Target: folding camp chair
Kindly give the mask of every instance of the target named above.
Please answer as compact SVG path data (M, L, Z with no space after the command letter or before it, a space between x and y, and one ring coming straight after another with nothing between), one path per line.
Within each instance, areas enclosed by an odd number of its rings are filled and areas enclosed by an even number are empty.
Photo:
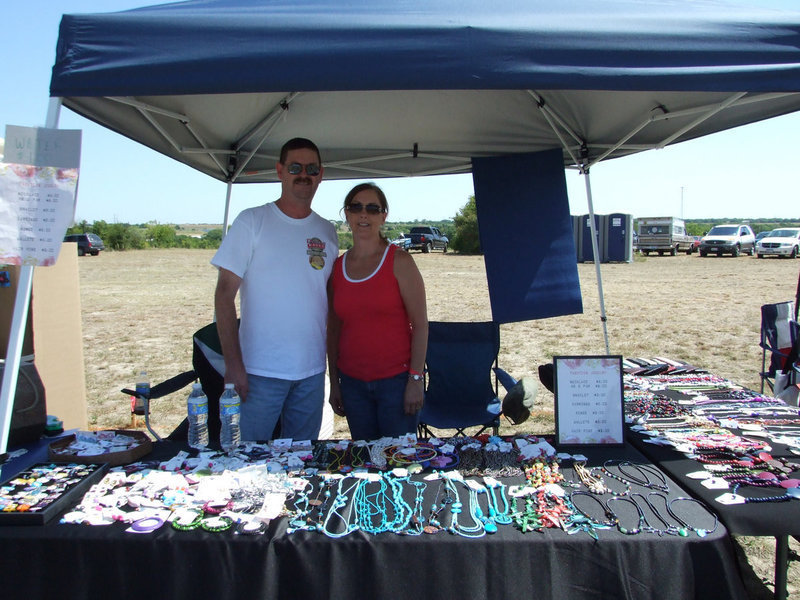
M791 300L781 303L761 305L761 319L760 346L762 350L762 365L760 374L761 380L761 393L763 393L766 385L774 391L775 377L776 373L782 370L791 349L795 341L795 328L792 327L794 310L794 304ZM767 352L770 352L769 365L767 369Z
M458 435L466 435L465 429L469 427L480 427L476 435L490 427L497 436L502 403L498 396L498 381L508 390L517 382L497 365L500 343L499 323L493 322L430 322L425 374L426 381L425 402L421 412L418 433L421 437L431 437L431 428L444 429L455 429Z

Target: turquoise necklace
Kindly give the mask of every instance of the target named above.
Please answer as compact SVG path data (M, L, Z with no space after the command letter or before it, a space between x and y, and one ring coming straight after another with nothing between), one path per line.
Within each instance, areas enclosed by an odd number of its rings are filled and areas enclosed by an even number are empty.
M510 507L506 493L506 485L492 478L485 477L484 480L486 484L490 498L489 515L497 523L503 525L507 525L512 523L512 519L510 515ZM499 488L500 492L500 496L503 506L501 511L494 491Z
M415 489L415 495L414 506L411 510L410 520L406 528L401 532L406 535L421 535L425 527L424 525L425 519L423 515L423 497L427 484L423 481L417 481L411 480L410 476L400 477L400 481L412 485Z
M348 502L351 494L366 482L361 479L357 479L351 484L349 488L345 489L343 485L345 480L352 478L344 477L339 480L337 492L330 509L325 517L322 530L325 535L331 538L338 538L346 536L357 528L356 522L351 522L351 517L353 512L354 502ZM345 525L342 529L338 531L333 530L331 523L338 519ZM338 511L343 508L349 505L350 509L346 517Z
M450 477L445 478L446 485L454 495L456 499L450 506L451 518L451 523L447 531L464 537L473 538L483 537L486 533L484 526L478 515L479 508L477 500L477 491L471 488L461 480L468 489L469 494L470 514L473 520L473 525L470 526L459 524L459 517L463 509L463 505L459 498L457 489L455 485L455 480Z
M309 497L309 493L313 486L310 481L306 480L306 483L303 489L297 492L297 496L294 502L294 512L287 529L287 533L291 533L298 530L316 530L316 525L310 522L309 516L311 512L311 502Z

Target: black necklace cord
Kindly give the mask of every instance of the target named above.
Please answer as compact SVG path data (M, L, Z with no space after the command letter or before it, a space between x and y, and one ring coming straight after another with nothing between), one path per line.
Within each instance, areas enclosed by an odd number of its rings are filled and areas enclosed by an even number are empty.
M625 535L635 535L640 533L645 523L645 517L643 511L636 501L628 497L622 496L614 496L609 498L605 501L609 512L613 515L616 521L619 532ZM611 501L622 501L632 504L636 509L638 517L637 526L632 529L628 529L622 526L621 520L611 506Z
M650 511L661 523L664 527L664 529L660 529L652 526L647 518L645 517L645 526L643 530L648 532L655 533L661 537L665 534L674 535L679 535L679 528L665 520L659 511L650 500L648 496L655 493L651 492L646 496L643 494L637 492L630 495L632 498L636 497L640 497L648 507ZM666 505L666 497L659 494L655 494L664 498Z
M696 533L699 537L704 537L715 532L718 526L718 516L713 512L702 502L694 498L688 497L678 497L670 500L665 504L668 512L673 519L680 523L683 529L690 529ZM714 522L712 529L705 529L693 526L678 516L673 510L673 504L681 501L692 502L699 505L701 507L709 514L713 516Z
M616 467L624 477L640 486L664 492L665 494L669 492L669 487L667 483L666 477L661 471L654 467L648 465L633 463L629 461L620 461ZM637 477L622 469L626 466L636 470L641 477Z
M602 500L595 495L586 491L577 490L569 493L569 501L573 509L589 521L605 527L612 528L618 526L618 521L615 514L610 510ZM604 522L591 516L586 512L578 507L574 500L576 496L580 496L589 497L601 507L607 520L608 521Z

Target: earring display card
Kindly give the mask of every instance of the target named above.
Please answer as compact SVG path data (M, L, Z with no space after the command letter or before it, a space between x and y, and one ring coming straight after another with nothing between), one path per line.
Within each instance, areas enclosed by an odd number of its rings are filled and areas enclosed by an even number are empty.
M0 525L43 525L69 508L77 504L90 487L101 480L108 468L108 464L50 463L41 463L28 468L9 479L0 486Z
M623 422L623 401L622 356L555 356L554 362L556 429L557 443L567 445L622 445L624 433Z

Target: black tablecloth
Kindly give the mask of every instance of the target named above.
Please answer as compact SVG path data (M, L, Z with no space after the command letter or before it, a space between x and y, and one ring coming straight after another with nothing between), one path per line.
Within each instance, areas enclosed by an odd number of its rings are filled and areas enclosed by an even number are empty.
M414 599L519 598L585 599L590 598L654 598L742 599L746 598L728 532L721 526L706 538L645 534L625 536L614 530L599 531L599 542L584 533L569 535L559 530L523 533L510 526L502 526L498 533L474 540L444 533L413 537L385 533L373 536L358 531L336 540L319 533L302 531L286 534L286 519L276 519L263 536L242 536L229 532L211 533L199 530L184 532L165 526L150 534L127 534L122 523L107 526L63 525L55 521L43 526L0 526L0 565L2 598L121 598L221 599L232 598L385 598L405 597ZM583 449L592 467L612 458L646 461L634 448ZM171 457L181 446L167 442L155 445L154 456ZM426 507L431 504L435 486L426 489ZM684 495L673 483L670 497Z
M734 534L756 536L800 535L800 500L796 499L780 502L753 503L733 505L723 505L714 499L730 490L710 490L702 485L700 480L688 478L686 474L703 470L703 464L688 458L672 448L647 443L648 436L627 430L628 440L648 458L679 483L695 497L704 501L710 508L716 512L729 531ZM741 486L740 493L755 497L774 497L783 495L785 489L776 487L760 488ZM791 453L784 444L771 444L772 449L769 453L775 457L785 457L794 462L800 461L800 457ZM791 477L800 477L796 471ZM734 433L743 434L744 432L732 430Z

